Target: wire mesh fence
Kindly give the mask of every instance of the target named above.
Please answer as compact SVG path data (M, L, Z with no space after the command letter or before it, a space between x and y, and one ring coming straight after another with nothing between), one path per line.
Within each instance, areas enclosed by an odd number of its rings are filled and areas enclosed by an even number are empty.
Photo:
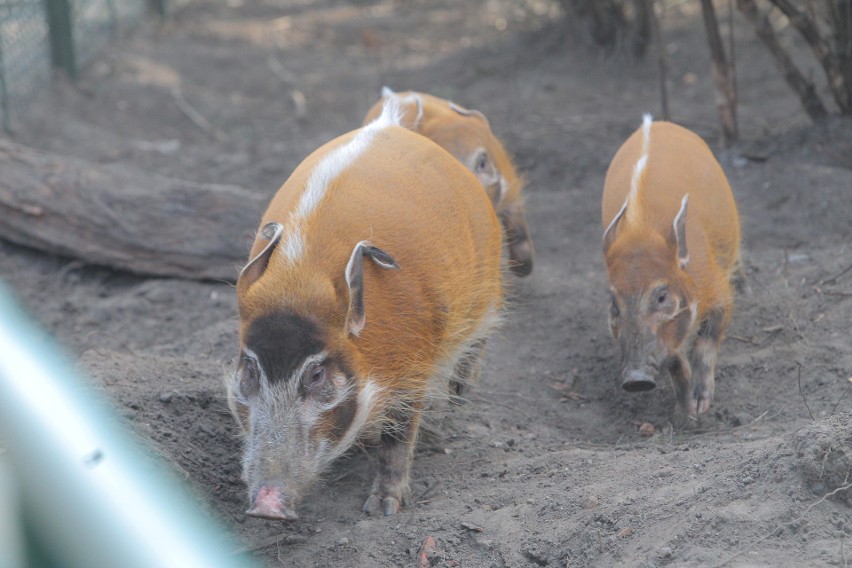
M53 66L65 70L72 78L76 78L78 69L85 65L121 31L132 27L142 19L150 9L163 15L174 11L177 6L186 3L175 0L0 0L0 121L5 130L9 130L12 116L22 110L38 89L49 83Z
M0 111L3 127L8 131L10 123L10 113L30 99L35 90L49 82L51 69L49 34L43 0L26 0L6 1L0 0Z

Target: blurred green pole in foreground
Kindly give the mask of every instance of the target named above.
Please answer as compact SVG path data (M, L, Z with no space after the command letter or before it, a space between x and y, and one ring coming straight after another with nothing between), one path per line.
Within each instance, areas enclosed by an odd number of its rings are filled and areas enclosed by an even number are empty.
M14 304L7 290L0 284L0 568L47 564L55 567L82 568L120 566L124 568L232 568L252 566L248 559L233 554L235 547L222 529L205 517L196 504L165 467L146 457L126 427L122 427L98 394L75 374L71 360L59 354L56 344L34 326ZM32 553L28 560L22 557L21 538Z

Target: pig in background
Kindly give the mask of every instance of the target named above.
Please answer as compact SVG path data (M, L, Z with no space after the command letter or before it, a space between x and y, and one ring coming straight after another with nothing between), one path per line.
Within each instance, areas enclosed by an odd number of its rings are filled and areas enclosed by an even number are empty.
M365 117L363 124L369 123L380 114L384 102L393 97L401 102L403 113L402 125L432 140L450 153L475 174L484 188L504 226L510 259L509 268L518 276L527 276L532 272L535 253L526 218L522 192L524 182L517 173L508 153L491 130L488 119L478 110L467 109L451 102L428 94L410 91L398 94L384 86L381 100L374 104Z
M718 351L733 310L731 278L740 261L740 227L736 204L725 175L707 145L693 132L669 122L655 122L646 114L643 124L618 150L608 170L602 199L603 247L611 293L610 328L619 350L622 387L631 392L655 389L657 377L668 370L674 383L678 405L692 417L707 412L713 399Z
M399 126L403 116L397 100L390 98L378 119L321 147L298 166L273 199L262 219L249 261L238 279L237 294L241 322L239 363L227 382L229 405L244 434L243 473L250 499L249 515L278 520L297 519L296 506L330 463L358 442L375 447L379 470L363 510L393 515L409 496L409 474L422 411L431 396L446 396L477 376L485 340L497 323L502 306L501 229L494 210L474 175L431 141Z

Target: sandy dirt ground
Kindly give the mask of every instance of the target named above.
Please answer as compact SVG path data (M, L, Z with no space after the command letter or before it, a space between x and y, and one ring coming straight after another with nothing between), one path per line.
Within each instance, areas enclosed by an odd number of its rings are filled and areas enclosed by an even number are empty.
M166 25L147 24L119 39L86 69L77 86L59 83L39 96L15 125L14 140L38 149L194 181L236 184L271 196L301 159L322 143L357 126L382 86L428 91L484 111L526 177L529 222L538 253L534 274L523 280L510 277L507 320L490 346L486 369L468 404L434 416L416 451L411 488L416 502L393 517L369 517L360 512L372 479L372 456L358 449L339 461L306 500L294 525L245 517L248 496L240 477L240 440L224 399L223 371L237 354L235 290L227 284L144 278L0 243L0 274L32 314L63 343L138 434L187 481L202 508L220 517L239 543L264 566L416 566L423 539L435 539L430 566L848 566L852 557L852 496L849 489L821 499L852 479L852 346L852 123L838 119L811 126L749 28L736 28L742 144L721 150L704 35L695 2L677 4L664 18L673 119L701 134L719 154L742 211L745 263L750 291L738 295L732 327L721 351L715 405L698 423L676 414L670 385L642 395L621 392L607 323L608 291L600 247L600 195L607 163L645 112L659 109L655 62L597 54L578 24L561 19L560 7L545 0L199 1L190 3ZM176 101L175 89L207 122L192 122ZM800 61L820 77L806 51L792 43ZM641 423L653 424L654 436L641 436Z

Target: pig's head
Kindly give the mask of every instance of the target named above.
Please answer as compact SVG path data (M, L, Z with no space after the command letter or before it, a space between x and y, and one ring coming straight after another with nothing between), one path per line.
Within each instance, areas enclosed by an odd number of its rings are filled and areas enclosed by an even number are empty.
M446 149L470 169L480 182L491 200L505 228L510 258L510 268L517 276L526 276L532 272L534 260L534 248L526 219L522 196L523 180L517 173L508 153L492 131L485 115L478 110L468 109L449 102L450 113L437 116L434 121L423 120L422 133Z
M686 340L690 335L697 316L697 306L692 278L685 269L689 261L685 229L688 195L682 199L681 208L673 220L671 234L661 235L638 220L625 220L628 203L624 205L605 232L603 242L611 293L609 320L611 332L620 352L620 375L622 387L631 392L653 390L656 386L656 378L664 369L677 370L689 378L691 371L688 360L684 353Z
M517 173L509 155L490 127L489 121L481 111L469 109L428 94L413 92L396 93L386 87L382 91L383 100L389 97L398 97L403 114L402 124L434 141L466 166L477 177L491 201L505 228L510 258L510 268L517 276L526 276L532 272L535 253L526 218L522 196L523 180ZM366 116L365 123L378 115L382 103L377 103Z
M364 242L356 246L345 272L350 297L348 311L340 315L333 283L313 275L306 279L304 274L285 274L284 261L272 253L282 234L281 225L264 228L270 242L242 271L237 289L241 320L241 347L237 367L227 380L229 406L244 434L243 477L248 486L250 506L246 514L274 520L293 520L297 518L296 506L328 465L354 444L375 406L378 390L374 382L357 374L357 354L350 339L364 327L362 256L366 256L383 268L396 268L393 258ZM287 298L300 297L299 303L281 301ZM301 280L309 293L299 290Z

